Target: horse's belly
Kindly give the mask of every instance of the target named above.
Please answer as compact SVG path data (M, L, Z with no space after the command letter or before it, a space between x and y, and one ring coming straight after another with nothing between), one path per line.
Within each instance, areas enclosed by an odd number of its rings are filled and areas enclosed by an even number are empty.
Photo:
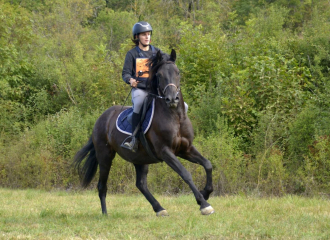
M126 153L121 152L117 152L120 156L122 158L125 160L134 164L142 164L140 165L147 164L153 164L157 163L162 162L149 156L149 155L139 153L125 152Z

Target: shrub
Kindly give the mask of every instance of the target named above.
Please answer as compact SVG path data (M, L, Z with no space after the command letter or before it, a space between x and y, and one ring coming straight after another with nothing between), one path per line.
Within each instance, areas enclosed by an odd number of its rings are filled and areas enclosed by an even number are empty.
M85 114L84 118L81 117L81 113L76 109L73 108L69 111L63 111L40 122L33 128L24 132L18 140L12 140L8 142L1 148L0 167L1 186L5 187L36 188L46 188L48 189L56 187L66 188L72 185L77 180L77 176L73 175L72 160L73 156L77 150L85 141L89 136L97 115L97 111L92 114Z

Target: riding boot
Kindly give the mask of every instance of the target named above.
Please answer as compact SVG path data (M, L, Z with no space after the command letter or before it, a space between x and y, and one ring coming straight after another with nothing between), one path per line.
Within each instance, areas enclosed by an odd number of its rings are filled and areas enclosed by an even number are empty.
M136 152L138 148L138 137L140 129L139 129L135 136L132 136L132 138L131 142L125 142L124 145L125 146L130 149L131 149L132 152ZM132 120L132 134L133 134L140 121L140 114L134 113L133 111Z

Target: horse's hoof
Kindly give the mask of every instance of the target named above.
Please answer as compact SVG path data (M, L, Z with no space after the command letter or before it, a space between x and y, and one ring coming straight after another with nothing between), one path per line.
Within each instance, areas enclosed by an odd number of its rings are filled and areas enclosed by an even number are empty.
M169 216L168 212L165 210L163 210L156 213L157 218L158 217L160 217Z
M214 213L214 209L210 206L209 206L207 207L206 207L202 209L201 210L201 214L204 215L209 215L213 213Z

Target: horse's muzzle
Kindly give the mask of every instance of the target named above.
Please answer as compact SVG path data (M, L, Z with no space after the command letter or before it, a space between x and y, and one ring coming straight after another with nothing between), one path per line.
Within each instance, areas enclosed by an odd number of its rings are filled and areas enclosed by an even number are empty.
M168 107L172 108L176 108L178 105L179 101L179 97L178 96L173 99L169 98L171 97L167 97L166 96L165 101Z

